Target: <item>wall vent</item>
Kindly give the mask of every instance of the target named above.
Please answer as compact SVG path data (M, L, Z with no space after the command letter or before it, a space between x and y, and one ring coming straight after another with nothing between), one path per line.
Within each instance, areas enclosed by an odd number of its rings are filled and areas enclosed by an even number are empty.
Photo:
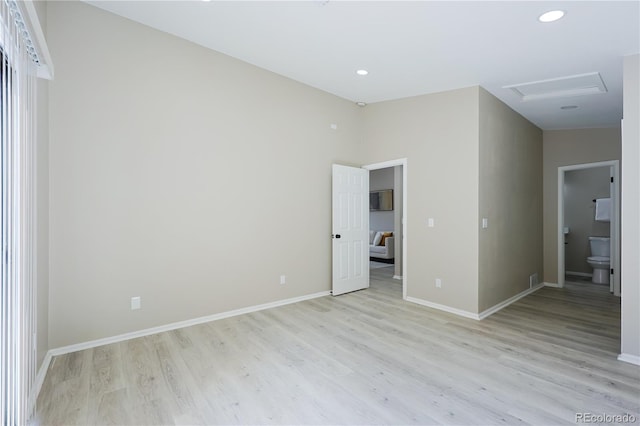
M545 99L560 98L606 93L607 89L599 73L589 73L569 76L537 81L504 86L503 89L510 89L520 97L522 101L528 101Z
M539 283L538 273L533 273L535 274L530 275L529 280L530 288L534 288L533 287L538 285Z

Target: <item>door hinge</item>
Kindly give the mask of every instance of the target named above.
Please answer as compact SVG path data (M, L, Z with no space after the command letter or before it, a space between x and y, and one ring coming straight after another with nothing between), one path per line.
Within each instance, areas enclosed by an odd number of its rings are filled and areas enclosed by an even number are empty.
M611 268L611 272L609 272L613 275L614 274L614 270L615 269Z
M614 177L611 177L610 180L612 184L614 181Z

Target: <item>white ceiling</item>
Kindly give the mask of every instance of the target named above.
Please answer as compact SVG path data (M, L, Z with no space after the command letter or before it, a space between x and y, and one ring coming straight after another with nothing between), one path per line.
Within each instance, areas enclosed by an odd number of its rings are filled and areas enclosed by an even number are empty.
M543 129L559 129L618 126L622 115L622 62L624 56L640 53L640 1L340 1L185 1L147 1L87 1L93 5L350 100L371 103L471 86L480 85ZM507 85L595 72L599 72L608 91L602 94L541 100L522 101ZM537 21L539 14L552 9L566 10L566 16L559 21L544 24ZM362 67L368 70L369 76L361 77L354 72ZM577 105L576 109L560 110L565 105Z

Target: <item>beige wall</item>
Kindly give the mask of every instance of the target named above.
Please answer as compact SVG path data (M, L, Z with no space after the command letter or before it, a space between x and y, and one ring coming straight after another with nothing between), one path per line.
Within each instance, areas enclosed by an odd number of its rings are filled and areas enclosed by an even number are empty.
M244 307L330 290L330 190L332 162L357 164L362 110L352 103L79 2L48 2L48 40L56 68L56 78L50 87L50 212L51 216L50 347L58 347ZM130 297L141 296L142 310L130 311ZM287 285L279 285L279 275L287 275ZM460 109L454 96L451 108Z
M37 205L37 240L36 244L37 258L37 339L37 363L41 364L49 348L49 264L49 151L48 90L49 84L48 80L38 79L36 88L37 100L36 115L37 119L36 134L37 141L36 154L36 169L37 179L36 183ZM46 3L42 1L34 1L34 5L43 31L46 31Z
M558 227L557 221L558 209L557 203L558 167L612 160L617 160L621 159L620 143L621 137L619 128L543 131L543 189L544 199L543 203L544 225L543 249L544 257L544 281L550 283L558 283L557 275L558 265L557 237ZM623 164L620 169L625 169Z
M621 284L622 298L622 354L633 356L636 363L640 363L640 261L640 195L639 191L640 185L640 54L624 58L624 98L623 109L624 123L622 147L623 160L621 184L622 188L622 207L621 211L622 221L622 266Z
M619 158L619 130L613 129L544 132L544 151L539 150L540 131L480 88L474 87L370 105L363 109L347 101L78 2L48 2L48 38L57 74L49 89L50 145L50 289L48 346L57 347L268 302L330 290L330 164L368 164L407 157L407 295L476 314L529 287L528 275L541 270L541 252L555 251L555 239L548 249L548 229L555 235L557 166ZM544 161L544 248L540 240L540 161ZM142 310L130 311L130 297L142 296ZM495 254L510 247L511 264ZM545 282L557 268L545 261ZM489 216L489 230L479 229L482 215ZM502 194L514 192L522 196L502 201ZM491 275L502 266L507 272L503 278ZM435 218L435 228L427 228L427 218ZM287 275L287 285L279 285L279 275ZM443 288L435 288L435 278L442 278Z
M471 312L477 312L478 268L478 236L477 227L478 195L477 187L478 171L478 86L453 91L373 104L364 108L364 165L407 157L407 186L404 193L407 197L408 210L406 214L407 263L406 278L408 296ZM435 218L435 228L427 227L427 218ZM435 278L442 279L442 288L435 288Z
M542 131L482 88L480 92L479 183L479 216L475 221L479 230L479 313L530 288L530 274L542 274ZM488 218L488 227L482 230L481 223L482 218Z
M595 222L595 204L593 199L610 197L610 166L573 170L565 172L564 199L564 226L569 227L570 231L565 237L565 271L587 274L592 274L593 270L587 262L587 257L591 256L590 247L588 237L593 236L610 236L610 222Z

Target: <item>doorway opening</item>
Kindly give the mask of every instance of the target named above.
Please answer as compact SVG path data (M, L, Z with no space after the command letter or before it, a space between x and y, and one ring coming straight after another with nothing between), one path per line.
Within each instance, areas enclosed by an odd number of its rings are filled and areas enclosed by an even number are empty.
M373 241L370 237L370 244L372 267L393 267L393 279L402 281L402 298L407 299L407 241L406 237L407 175L407 159L405 158L362 166L370 172L369 189L371 197L378 197L379 192L392 189L392 210L388 209L389 203L382 202L387 206L381 209L379 205L370 209L370 236L376 239L378 233L381 242L386 232L393 232L392 240L382 245L377 241ZM384 192L383 197L389 197L390 192Z
M564 287L567 275L573 282L582 280L606 285L608 280L609 291L616 296L620 296L620 237L619 226L620 222L619 195L619 160L559 167L558 172L558 286ZM592 253L596 246L604 247L608 253ZM609 256L608 267L603 269L604 261Z

